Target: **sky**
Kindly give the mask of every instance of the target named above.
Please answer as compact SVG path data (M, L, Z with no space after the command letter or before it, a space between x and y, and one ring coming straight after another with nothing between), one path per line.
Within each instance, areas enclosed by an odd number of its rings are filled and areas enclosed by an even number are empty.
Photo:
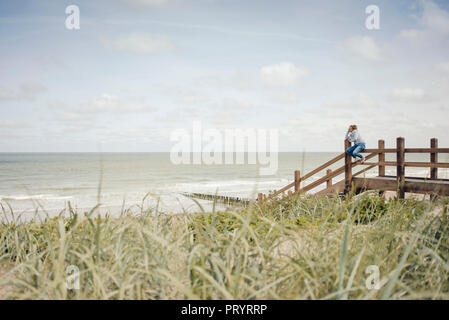
M405 136L406 146L426 147L431 137L438 137L440 147L449 146L449 2L433 0L339 0L272 0L87 0L83 1L27 0L12 1L0 0L0 152L144 152L169 151L174 144L169 137L177 129L192 130L193 122L200 121L203 128L223 129L278 129L280 151L342 151L345 133L349 124L356 124L368 147L377 147L377 139L385 139L387 147L394 146L397 136ZM80 11L80 30L66 29L66 8L76 4ZM370 5L379 6L380 30L369 30L365 24L368 15L365 10Z

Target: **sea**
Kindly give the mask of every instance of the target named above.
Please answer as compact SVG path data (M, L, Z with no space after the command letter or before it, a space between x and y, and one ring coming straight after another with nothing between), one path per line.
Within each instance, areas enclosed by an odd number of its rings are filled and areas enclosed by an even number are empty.
M267 165L248 164L248 153L243 164L174 164L170 158L170 153L155 152L157 153L0 153L0 215L10 214L11 208L14 214L26 219L38 215L53 216L67 213L69 206L81 213L88 212L97 206L98 213L114 216L121 214L124 208L137 213L143 209L150 210L156 214L172 214L210 210L214 201L193 198L185 194L195 193L252 199L256 199L259 192L265 193L279 189L293 181L294 170L300 170L303 175L338 155L336 152L286 152L277 154L277 168L276 173L268 176L261 175L260 168ZM424 168L406 168L406 176L428 177L431 170ZM407 155L406 161L429 161L429 154ZM439 177L449 178L448 169L439 169ZM303 183L312 182L325 175L324 171ZM387 167L386 175L395 175L396 167ZM377 175L377 167L364 174L368 177ZM440 154L440 162L449 162L448 155ZM334 169L344 164L342 160L331 167ZM312 193L324 188L324 184L311 191ZM219 210L225 208L227 204L220 204ZM340 181L344 176L338 176L334 181ZM389 156L394 161L394 155Z

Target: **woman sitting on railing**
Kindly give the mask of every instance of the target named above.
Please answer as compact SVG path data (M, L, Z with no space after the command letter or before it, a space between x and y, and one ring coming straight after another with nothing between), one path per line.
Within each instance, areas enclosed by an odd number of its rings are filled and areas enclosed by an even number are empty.
M366 148L364 140L363 140L358 131L356 125L350 125L347 133L345 139L349 140L352 143L354 143L354 145L350 147L346 150L346 153L350 155L354 158L359 157L362 164L363 162L364 164L365 158L359 153L362 152Z

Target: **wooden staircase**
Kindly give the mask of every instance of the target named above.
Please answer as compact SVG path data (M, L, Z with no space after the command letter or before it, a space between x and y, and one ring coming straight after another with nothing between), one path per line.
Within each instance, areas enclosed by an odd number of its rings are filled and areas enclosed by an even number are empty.
M378 140L378 149L366 149L362 152L367 154L363 164L358 161L352 161L352 157L344 152L303 176L299 170L294 172L294 181L281 189L267 195L259 193L258 198L259 202L278 196L286 192L290 195L309 192L325 183L327 187L313 194L318 196L335 195L345 195L351 192L359 193L367 190L396 191L399 198L404 198L405 192L449 196L449 179L438 179L438 168L449 168L449 163L438 162L438 153L449 153L449 148L438 148L438 140L434 137L430 142L430 148L405 148L405 141L403 137L398 137L396 143L396 148L385 148L385 140ZM405 177L405 167L417 167L430 168L430 178ZM405 153L429 153L431 162L405 162ZM385 176L385 166L396 166L396 176ZM378 175L372 178L360 177L366 172L377 167ZM323 171L326 170L326 174L315 181L300 187L309 179ZM385 161L386 153L396 153L396 161ZM344 158L344 165L334 170L328 168ZM344 173L344 179L334 184L333 179ZM353 173L353 167L364 166L361 170ZM345 150L350 147L350 142L345 139ZM377 162L368 162L375 157L379 158Z

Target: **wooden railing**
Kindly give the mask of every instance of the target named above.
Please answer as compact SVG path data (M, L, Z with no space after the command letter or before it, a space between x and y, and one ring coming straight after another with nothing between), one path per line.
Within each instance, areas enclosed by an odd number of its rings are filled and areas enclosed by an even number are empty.
M430 180L438 180L438 168L449 168L449 163L444 163L438 162L438 153L449 153L449 148L438 148L438 140L435 138L431 139L430 148L405 148L405 141L403 137L398 137L396 143L396 148L385 148L385 144L384 140L379 140L377 149L366 148L362 153L367 153L363 164L359 161L352 161L352 156L345 153L340 154L312 171L302 176L299 170L294 171L294 181L286 186L266 196L261 193L257 196L259 201L277 196L287 191L289 195L307 192L325 183L327 188L333 187L333 178L344 173L344 185L345 183L344 193L350 192L353 178L362 174L378 166L378 176L381 177L385 176L385 166L396 166L396 177L398 185L398 197L403 198L405 194L404 190L405 174L405 167L419 167L430 168ZM430 153L430 162L409 162L405 161L405 153ZM311 183L306 185L301 188L301 183L321 172L326 169L326 174L322 177ZM344 165L333 170L327 168L342 159L346 159ZM396 153L396 161L385 161L385 153ZM351 170L360 164L367 167L355 173ZM345 139L345 150L351 146L349 141ZM371 162L367 161L377 156L378 162ZM291 191L292 187L295 191Z

